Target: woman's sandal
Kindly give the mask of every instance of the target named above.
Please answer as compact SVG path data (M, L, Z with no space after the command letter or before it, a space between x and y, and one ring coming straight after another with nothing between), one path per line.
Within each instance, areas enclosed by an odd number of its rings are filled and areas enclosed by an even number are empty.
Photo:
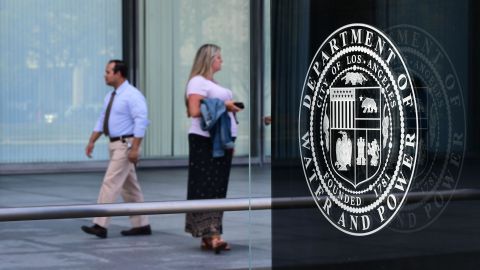
M214 249L212 245L212 238L210 237L202 237L201 242L201 249L204 250L212 250ZM220 241L224 243L222 250L226 251L230 251L231 250L231 246L226 242L223 239L219 238Z
M215 253L215 254L219 254L221 250L230 250L230 247L227 242L225 242L222 238L213 236L211 239L211 246Z
M202 237L201 244L201 249L204 250L211 250L213 249L211 241L211 238L209 237Z

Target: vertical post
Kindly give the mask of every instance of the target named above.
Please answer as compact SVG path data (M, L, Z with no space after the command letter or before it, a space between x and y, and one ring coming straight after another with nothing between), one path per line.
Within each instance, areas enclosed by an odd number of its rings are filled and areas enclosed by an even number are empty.
M131 84L137 86L138 80L138 40L138 0L122 0L122 19L123 49L123 59L126 63L128 67L128 78Z
M264 151L263 147L264 141L264 128L262 120L263 108L263 96L264 92L263 88L264 64L264 45L263 12L263 1L254 0L250 0L250 64L251 68L250 73L250 103L251 108L247 108L250 110L250 155L253 157L258 157L260 162L263 163L264 155Z

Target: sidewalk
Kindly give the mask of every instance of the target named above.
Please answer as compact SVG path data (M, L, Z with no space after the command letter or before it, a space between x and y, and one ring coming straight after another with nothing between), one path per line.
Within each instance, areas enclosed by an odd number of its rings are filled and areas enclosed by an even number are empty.
M119 232L130 227L128 217L113 217L108 232L108 239L100 239L82 232L79 226L91 224L91 218L8 222L0 222L0 269L119 269L250 269L269 269L271 265L271 222L269 210L251 211L224 212L224 237L232 245L232 250L216 255L212 252L202 251L199 247L200 241L183 232L185 214L154 215L149 217L153 231L152 236L122 237ZM104 172L95 173L51 174L0 176L0 207L8 207L85 204L95 204ZM187 168L178 169L146 169L138 172L146 201L158 201L181 200L186 199ZM251 186L249 186L249 167L233 167L228 193L228 198L248 197L251 189L251 197L270 197L270 166L259 167L251 167Z

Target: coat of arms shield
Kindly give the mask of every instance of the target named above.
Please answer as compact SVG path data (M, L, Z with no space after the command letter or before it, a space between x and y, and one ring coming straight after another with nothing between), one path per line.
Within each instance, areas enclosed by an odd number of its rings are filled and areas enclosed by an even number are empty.
M329 138L328 147L330 150L330 166L336 174L355 188L364 183L366 183L377 175L381 167L383 155L382 151L386 145L388 137L388 112L384 112L383 99L380 86L363 86L363 82L367 78L361 73L347 73L344 78L345 80L345 85L340 85L332 86L329 91L329 109L326 110L324 118L328 120L329 128L323 132L329 132L329 135L324 137Z

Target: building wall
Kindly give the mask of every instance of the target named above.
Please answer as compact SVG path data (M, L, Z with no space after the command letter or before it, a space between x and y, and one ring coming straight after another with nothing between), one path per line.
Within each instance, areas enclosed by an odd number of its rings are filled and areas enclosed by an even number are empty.
M242 157L250 157L250 145L270 136L251 138L251 121L250 108L259 104L268 104L261 94L261 100L251 98L251 92L264 90L250 88L251 5L249 0L222 1L218 0L182 1L164 0L159 1L147 0L135 1L137 12L125 12L124 1L118 0L74 2L58 0L35 1L31 0L0 0L0 164L68 163L83 166L88 163L107 160L106 139L97 141L93 161L84 156L84 148L101 110L104 96L109 89L105 84L103 77L105 65L109 59L123 59L125 52L133 51L136 61L129 64L136 73L130 79L146 96L149 107L149 117L151 121L143 147L143 158L149 160L186 159L188 153L187 132L190 120L186 117L184 102L185 87L196 50L204 43L214 43L222 47L223 67L216 77L217 82L233 91L235 99L245 103L247 109L237 115L240 123L236 155ZM125 24L134 21L138 26L132 42L124 42L133 37L126 32ZM263 152L269 154L269 144L263 144L265 148ZM268 100L269 84L264 86ZM262 125L256 125L254 129L262 129Z

